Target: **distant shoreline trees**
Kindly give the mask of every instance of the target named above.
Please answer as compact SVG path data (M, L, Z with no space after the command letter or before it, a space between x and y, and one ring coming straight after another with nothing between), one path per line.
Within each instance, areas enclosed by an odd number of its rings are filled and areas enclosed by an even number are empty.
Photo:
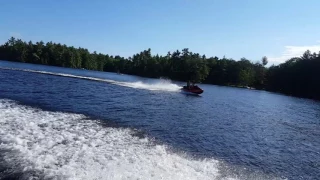
M4 60L56 66L75 68L83 68L93 70L113 72L119 72L127 74L154 78L165 77L175 80L184 81L190 80L197 83L201 82L211 84L230 86L251 87L258 89L264 89L270 91L282 93L289 95L320 100L320 53L312 53L308 50L300 57L292 58L285 62L279 65L266 68L268 61L267 57L262 57L261 62L253 63L244 57L237 61L227 58L207 57L198 53L194 53L185 48L180 51L168 52L166 56L152 55L150 48L127 58L98 53L95 50L92 54L85 48L77 48L58 43L48 42L46 44L42 41L34 43L30 41L27 42L11 37L7 42L0 46L0 59Z

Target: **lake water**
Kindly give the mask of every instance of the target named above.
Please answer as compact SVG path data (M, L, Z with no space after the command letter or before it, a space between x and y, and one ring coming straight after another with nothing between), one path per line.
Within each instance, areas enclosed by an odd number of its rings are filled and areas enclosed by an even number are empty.
M0 179L27 179L31 177L42 179L212 179L320 179L320 102L298 98L263 91L199 84L205 90L201 96L190 96L180 93L179 89L184 83L158 79L151 79L111 73L0 61Z

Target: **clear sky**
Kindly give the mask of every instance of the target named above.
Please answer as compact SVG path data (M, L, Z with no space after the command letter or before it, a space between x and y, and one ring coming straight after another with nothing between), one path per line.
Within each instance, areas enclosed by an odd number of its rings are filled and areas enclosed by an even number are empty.
M18 37L25 41L52 41L74 46L87 48L92 51L127 57L151 47L153 55L157 53L164 55L169 51L186 48L207 56L214 56L232 58L237 60L244 57L253 61L259 60L265 55L269 58L269 62L277 64L293 56L298 56L307 49L318 52L320 48L320 0L185 0L87 0L61 0L57 1L51 0L12 0L0 2L0 43L3 43L12 36Z

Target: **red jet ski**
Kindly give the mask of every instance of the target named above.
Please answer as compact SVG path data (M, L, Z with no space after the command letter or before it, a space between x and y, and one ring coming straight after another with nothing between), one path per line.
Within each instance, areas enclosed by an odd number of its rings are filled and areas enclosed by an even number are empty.
M189 94L191 94L198 95L203 93L203 90L197 86L195 85L191 85L193 86L183 86L183 88L181 88L182 92Z

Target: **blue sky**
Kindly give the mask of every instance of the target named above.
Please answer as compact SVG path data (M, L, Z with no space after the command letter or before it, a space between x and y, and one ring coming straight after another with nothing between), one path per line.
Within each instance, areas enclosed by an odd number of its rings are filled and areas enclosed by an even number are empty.
M90 50L113 55L119 55L127 57L151 47L153 55L157 53L164 55L169 51L174 51L178 49L188 48L192 51L209 56L227 57L238 60L242 57L255 61L260 60L262 56L266 55L271 63L277 64L293 56L297 56L307 49L314 51L320 51L320 33L319 14L320 0L303 1L299 0L194 0L129 0L125 1L97 0L90 1L79 0L75 1L67 0L60 1L20 0L13 0L9 1L2 1L0 5L0 43L3 43L13 35L26 41L49 41L58 42L76 47L81 46Z

